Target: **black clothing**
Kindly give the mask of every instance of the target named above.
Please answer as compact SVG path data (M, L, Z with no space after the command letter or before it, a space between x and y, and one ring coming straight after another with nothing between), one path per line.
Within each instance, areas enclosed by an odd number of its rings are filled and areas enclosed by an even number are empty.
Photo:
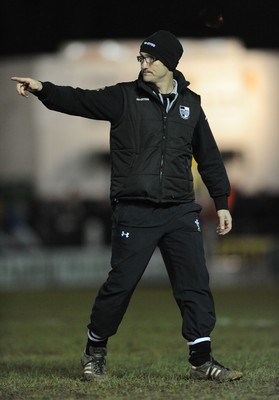
M111 163L111 200L114 206L112 232L112 247L111 268L107 280L100 289L92 310L91 321L88 327L93 334L104 339L115 334L127 308L131 297L155 249L159 247L172 285L174 297L179 307L183 321L182 332L185 339L192 343L197 339L208 340L215 323L215 312L204 254L201 227L198 217L201 207L194 202L193 178L191 173L192 157L197 161L199 172L213 199L217 209L228 209L228 197L230 193L230 185L221 156L201 106L199 96L188 88L189 83L179 71L174 71L174 78L177 82L177 93L168 112L154 86L144 82L141 75L134 82L125 82L97 90L85 90L78 88L56 86L48 82L43 83L43 88L37 95L44 105L50 109L76 116L107 121L111 122L110 141Z
M153 56L158 59L171 71L175 70L182 55L184 50L179 40L171 32L163 30L159 30L147 38L143 41L140 47L140 53L147 53Z
M201 229L199 219L200 206L194 203L167 206L153 205L152 203L130 202L125 201L116 205L113 215L111 268L108 279L100 289L92 310L91 321L88 328L102 337L111 336L116 333L128 306L131 297L147 266L149 261L157 246L158 246L164 260L173 290L173 294L180 310L183 321L182 334L186 340L191 341L201 337L208 337L213 329L215 324L214 302L208 284L209 278L205 263Z
M111 200L131 199L140 200L147 200L157 203L182 203L194 201L193 179L191 169L193 155L197 162L199 172L215 203L217 209L228 208L227 200L230 193L230 186L222 159L200 103L200 97L188 88L189 83L179 71L174 71L174 77L178 83L178 96L168 114L154 88L143 81L140 74L136 81L123 83L97 90L85 90L78 88L56 86L48 82L43 83L43 90L37 93L38 98L50 109L87 118L110 121L111 125L110 140L112 169L111 170Z

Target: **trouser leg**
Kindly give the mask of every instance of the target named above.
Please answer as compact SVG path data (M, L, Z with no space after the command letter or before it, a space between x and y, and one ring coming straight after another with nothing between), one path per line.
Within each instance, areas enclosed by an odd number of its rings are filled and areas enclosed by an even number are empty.
M159 243L159 247L162 254L173 289L173 294L178 305L183 319L182 328L182 333L185 339L190 342L194 341L198 338L202 338L209 337L215 325L215 310L214 303L211 291L209 287L209 277L205 260L202 236L200 228L197 224L198 216L197 212L183 213L183 206L180 210L181 215L177 218L168 233L163 237Z
M158 240L156 237L155 230L147 228L137 227L129 227L117 224L113 227L112 242L112 246L111 269L107 279L100 289L94 303L90 319L91 321L88 328L96 334L102 337L109 337L116 333L128 306L132 295L156 247Z

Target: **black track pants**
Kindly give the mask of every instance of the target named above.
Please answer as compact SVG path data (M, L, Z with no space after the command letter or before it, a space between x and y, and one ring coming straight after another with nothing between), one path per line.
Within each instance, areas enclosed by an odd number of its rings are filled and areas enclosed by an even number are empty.
M163 207L141 202L125 202L118 203L113 211L111 269L107 279L100 289L92 309L91 322L87 327L101 337L109 337L116 333L128 306L131 297L149 262L157 246L160 250L171 282L174 297L179 307L183 321L182 333L186 340L193 341L198 338L210 336L215 324L215 312L213 299L209 286L209 278L205 260L202 235L199 219L200 206L194 203L190 203Z

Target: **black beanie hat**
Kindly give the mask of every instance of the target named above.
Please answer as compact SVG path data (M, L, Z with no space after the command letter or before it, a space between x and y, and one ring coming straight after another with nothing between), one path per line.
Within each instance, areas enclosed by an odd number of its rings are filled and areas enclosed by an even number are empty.
M144 40L140 48L140 52L144 52L149 54L159 59L170 71L174 71L183 53L183 48L179 40L169 31L159 30Z

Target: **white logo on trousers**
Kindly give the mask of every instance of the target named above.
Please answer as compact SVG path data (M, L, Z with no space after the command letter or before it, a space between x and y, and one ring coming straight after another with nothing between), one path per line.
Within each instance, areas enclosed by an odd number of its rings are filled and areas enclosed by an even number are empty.
M199 220L197 219L194 221L197 227L197 230L200 231L201 231L200 225L199 224Z
M122 238L124 236L127 238L129 238L129 232L122 231L121 234Z

